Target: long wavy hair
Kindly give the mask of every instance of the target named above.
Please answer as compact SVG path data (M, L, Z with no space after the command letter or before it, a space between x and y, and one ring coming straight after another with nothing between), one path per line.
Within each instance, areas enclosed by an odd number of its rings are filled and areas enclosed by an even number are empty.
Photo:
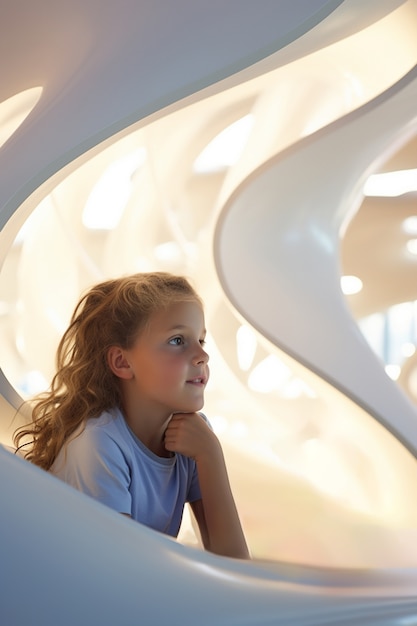
M60 450L71 434L89 418L97 417L104 411L121 406L120 386L117 378L111 370L107 362L108 349L114 345L127 349L132 347L141 330L146 326L152 314L178 301L202 301L185 277L162 272L150 272L137 274L100 283L93 287L80 299L71 318L70 323L59 344L56 356L56 371L48 391L37 396L32 402L32 420L30 424L20 427L14 434L14 442L17 451L21 451L26 459L46 470L50 469Z

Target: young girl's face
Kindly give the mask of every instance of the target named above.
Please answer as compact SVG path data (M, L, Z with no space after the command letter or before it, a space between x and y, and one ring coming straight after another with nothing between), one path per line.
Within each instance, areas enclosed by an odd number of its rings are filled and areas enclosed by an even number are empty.
M133 376L131 380L139 408L161 414L169 414L177 412L196 412L204 406L204 390L209 377L208 356L203 347L206 334L204 316L201 305L196 301L174 303L166 309L152 315L147 326L140 334L133 347L125 352Z

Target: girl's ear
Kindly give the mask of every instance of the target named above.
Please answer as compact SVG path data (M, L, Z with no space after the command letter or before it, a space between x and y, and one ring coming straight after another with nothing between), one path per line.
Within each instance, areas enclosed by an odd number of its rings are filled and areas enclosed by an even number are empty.
M117 346L111 346L107 353L107 361L110 368L113 373L119 378L126 379L130 379L133 377L133 373L124 353L123 349Z

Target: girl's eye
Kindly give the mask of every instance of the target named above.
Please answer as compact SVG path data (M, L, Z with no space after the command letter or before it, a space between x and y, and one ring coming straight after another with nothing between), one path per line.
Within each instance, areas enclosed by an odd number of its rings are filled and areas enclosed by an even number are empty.
M200 342L199 342L202 347L204 347L206 345L206 341L205 339L201 339Z
M169 343L176 346L183 345L184 341L182 337L180 335L169 340Z

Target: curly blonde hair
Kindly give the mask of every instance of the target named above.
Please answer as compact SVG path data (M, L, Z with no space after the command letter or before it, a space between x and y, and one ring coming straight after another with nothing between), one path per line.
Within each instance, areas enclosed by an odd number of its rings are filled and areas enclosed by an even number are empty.
M117 378L112 372L107 362L107 350L115 344L125 349L131 348L138 335L148 322L152 314L178 301L198 301L201 305L201 300L191 285L184 277L162 272L149 272L106 281L94 286L80 299L71 318L70 323L59 344L56 357L56 371L49 390L36 397L33 402L31 423L18 429L14 435L14 442L17 450L22 450L26 459L44 469L49 470L63 445L73 432L89 418L99 416L102 412L121 405L120 389ZM29 437L31 442L22 444Z

